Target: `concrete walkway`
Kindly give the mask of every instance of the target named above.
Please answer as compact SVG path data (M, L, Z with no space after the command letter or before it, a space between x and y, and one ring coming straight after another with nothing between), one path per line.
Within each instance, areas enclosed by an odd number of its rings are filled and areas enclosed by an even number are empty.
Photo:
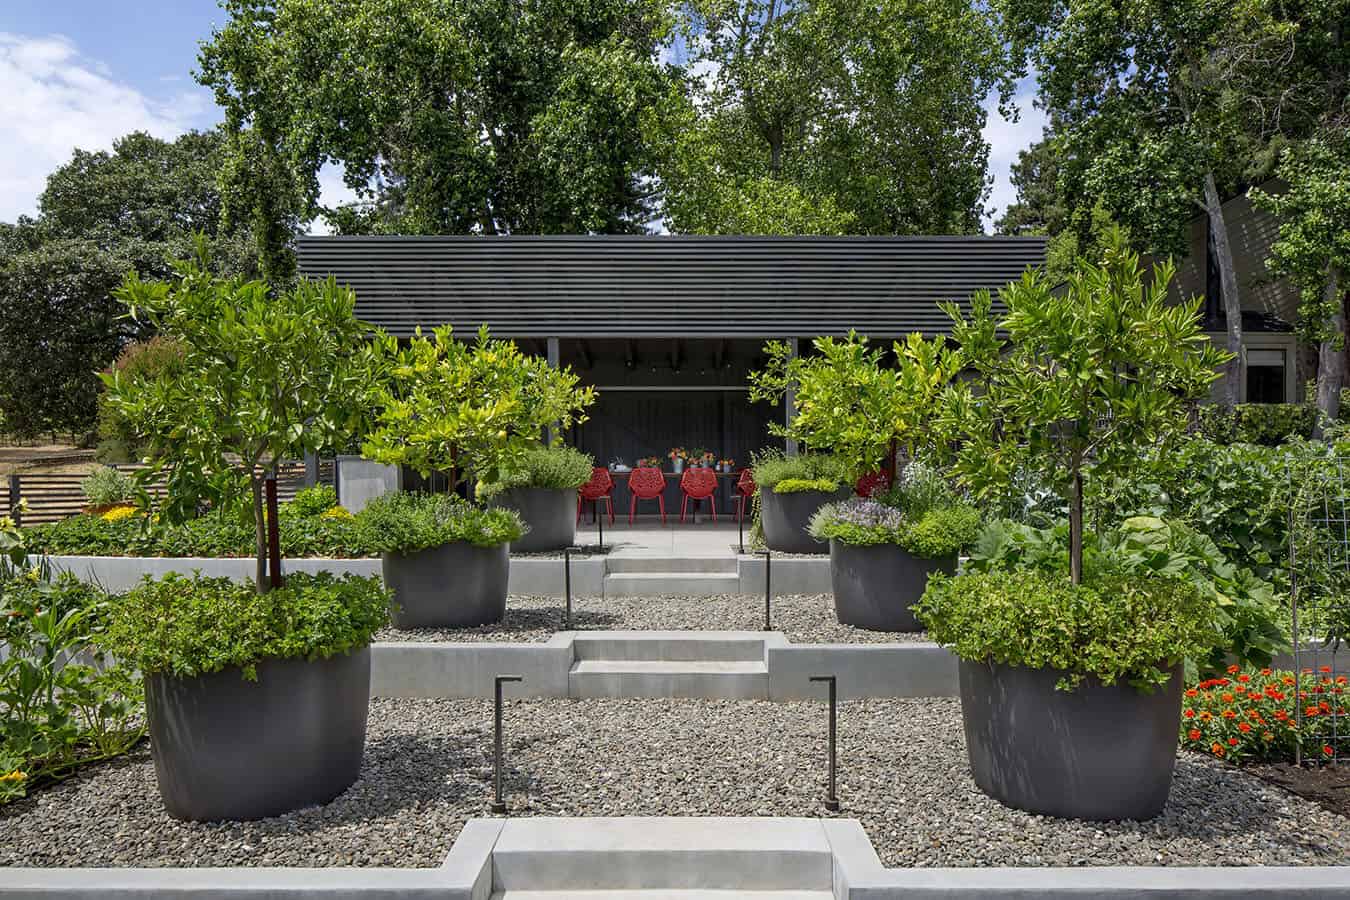
M609 556L616 558L635 556L682 558L735 557L737 549L738 532L735 520L727 521L725 517L717 523L707 521L679 523L677 515L662 526L659 517L641 518L631 527L622 516L612 526L606 521L603 528L605 545L613 548ZM599 528L586 517L577 528L576 543L582 547L599 544ZM749 522L744 526L747 545L749 540Z

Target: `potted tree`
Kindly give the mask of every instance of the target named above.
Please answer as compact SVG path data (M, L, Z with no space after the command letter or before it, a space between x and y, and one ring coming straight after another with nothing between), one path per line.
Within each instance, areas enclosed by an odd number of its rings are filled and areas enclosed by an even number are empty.
M413 468L425 476L445 472L449 484L499 482L511 472L522 471L530 449L537 447L541 424L536 383L541 377L541 363L523 355L513 342L492 339L485 327L471 344L455 340L450 327L441 327L429 339L418 332L405 347L384 343L382 352L391 356L387 379L378 389L374 427L362 447L363 456L383 463ZM391 532L371 535L382 555L384 576L395 597L394 623L400 627L453 627L501 620L505 607L510 544L526 532L514 510L488 510L467 501L438 500L427 496L390 499L369 515L389 521ZM569 394L547 410L549 421L563 417L576 395ZM405 532L396 529L401 515L416 523Z
M116 295L134 315L181 342L181 365L152 375L114 371L104 376L108 403L147 439L149 466L138 478L167 480L167 494L146 523L177 523L195 516L201 504L248 518L254 525L257 564L253 586L173 575L143 584L112 608L105 649L139 669L145 678L147 715L161 796L171 816L199 820L259 818L330 800L356 780L362 759L370 685L368 643L387 618L388 597L376 579L336 579L326 574L281 576L275 482L268 477L278 463L341 439L370 375L365 326L354 318L354 294L332 282L301 282L288 291L271 291L263 282L216 279L207 272L205 244L199 240L196 260L179 264L173 284L142 282L133 272ZM146 507L151 501L142 485L138 501Z
M577 490L590 479L595 464L592 457L572 447L539 445L527 451L513 469L504 471L498 481L479 484L476 495L492 505L515 511L528 529L524 536L512 542L511 553L555 551L572 546L575 541Z
M933 469L918 463L910 463L899 486L878 497L855 498L822 506L811 520L810 533L819 541L829 541L832 589L837 619L842 624L877 631L917 631L923 629L910 609L924 594L930 574L955 572L958 553L973 542L979 531L981 517Z
M970 319L950 304L954 336L976 377L947 386L941 425L956 442L955 465L962 481L979 495L997 494L1022 472L1031 471L1066 500L1069 513L1069 549L1059 571L970 572L932 580L917 612L934 637L959 655L963 717L972 775L982 790L1008 805L1046 814L1095 819L1148 818L1160 812L1170 789L1180 713L1183 659L1202 654L1221 634L1214 604L1182 577L1114 570L1083 571L1084 480L1125 471L1145 452L1183 434L1192 402L1206 395L1226 355L1199 331L1198 300L1169 305L1170 263L1156 267L1148 277L1116 233L1099 265L1083 260L1058 292L1040 273L1030 272L1000 292L1007 314L995 319L989 294L976 295Z

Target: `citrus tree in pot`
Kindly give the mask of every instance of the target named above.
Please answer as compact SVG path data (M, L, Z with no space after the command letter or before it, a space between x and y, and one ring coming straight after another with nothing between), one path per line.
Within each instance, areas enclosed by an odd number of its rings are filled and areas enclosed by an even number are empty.
M385 342L382 352L392 358L376 404L375 425L362 446L362 456L382 463L411 467L422 474L445 473L453 486L463 482L494 483L522 468L530 450L536 446L544 420L556 421L574 408L561 400L541 414L537 386L547 366L522 354L513 342L492 339L484 327L473 342L456 341L450 327L441 327L429 338L419 332L404 348ZM383 517L393 527L400 515L413 516L417 527L407 533L369 531L382 554L385 582L395 593L394 623L400 627L456 627L500 620L504 614L509 568L509 545L526 532L517 514L508 510L488 510L466 501L406 498L389 500L366 518Z
M1127 473L1144 452L1183 435L1192 402L1206 395L1226 354L1207 340L1197 318L1198 301L1169 304L1170 264L1160 265L1147 275L1116 233L1099 265L1083 260L1058 291L1036 271L1000 291L1006 314L995 318L989 294L976 294L970 318L948 304L962 358L976 376L945 388L942 430L956 440L955 471L976 494L997 494L1028 470L1066 499L1070 514L1068 550L1059 571L970 572L933 580L916 612L931 634L958 654L963 715L972 774L980 788L1006 804L1039 813L1097 819L1148 818L1160 812L1170 788L1180 717L1183 659L1203 652L1216 635L1215 606L1187 580L1162 573L1083 572L1083 491L1085 479Z
M879 495L826 504L812 517L810 532L817 540L830 542L832 594L839 623L878 631L918 631L923 629L910 609L924 594L930 574L955 572L958 553L973 542L980 528L980 515L932 469L920 463L910 463L896 488Z
M282 578L277 551L269 574L267 549L280 547L274 491L264 503L264 482L277 463L340 440L368 384L370 353L365 327L354 318L354 294L332 283L301 282L288 291L272 291L263 282L215 279L207 270L205 250L199 242L197 259L177 265L175 283L147 283L130 274L117 295L132 313L183 344L181 365L152 374L106 374L107 401L146 438L149 456L139 479L166 478L167 490L145 527L186 522L204 505L253 522L257 563L252 586L171 576L139 586L115 610L106 645L118 659L136 665L145 677L148 720L161 794L171 815L198 820L258 818L329 800L347 788L359 774L369 699L369 640L387 617L388 597L375 579L338 581L325 575ZM142 483L139 504L153 502Z

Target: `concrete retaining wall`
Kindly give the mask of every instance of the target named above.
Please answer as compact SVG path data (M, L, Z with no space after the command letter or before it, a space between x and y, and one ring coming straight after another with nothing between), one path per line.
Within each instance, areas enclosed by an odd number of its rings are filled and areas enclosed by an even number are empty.
M770 584L774 594L816 594L832 592L829 556L809 557L772 558ZM738 556L739 593L753 595L763 595L765 591L765 561L763 556Z

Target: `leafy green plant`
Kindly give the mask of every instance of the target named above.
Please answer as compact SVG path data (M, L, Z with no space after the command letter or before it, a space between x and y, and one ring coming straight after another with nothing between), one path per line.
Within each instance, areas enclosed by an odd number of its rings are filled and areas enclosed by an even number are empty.
M103 507L132 502L136 496L136 489L133 479L124 472L108 466L100 466L81 481L81 489L89 505L96 507Z
M1170 668L1185 659L1204 656L1212 645L1213 603L1190 582L1179 578L1113 574L1096 576L1082 583L1070 583L1059 573L1021 570L970 572L951 577L940 574L930 576L924 596L913 609L932 637L965 660L1062 671L1058 688L1071 691L1088 676L1107 684L1125 682L1146 693L1167 682Z
M122 350L111 368L127 379L136 378L155 380L162 374L175 374L181 370L185 350L180 340L170 335L155 335L148 340L132 343ZM146 437L120 411L106 394L101 394L98 401L97 428L100 440L97 455L100 460L124 463L138 461L145 449Z
M947 386L940 428L957 442L954 465L964 483L979 495L998 494L1023 472L1032 471L1068 501L1070 526L1069 576L1075 584L1082 580L1085 474L1095 478L1130 469L1149 449L1170 444L1186 432L1190 405L1207 394L1228 354L1214 346L1200 329L1197 300L1174 305L1167 294L1175 270L1169 262L1154 268L1147 279L1139 260L1115 234L1100 265L1083 260L1060 289L1034 271L999 292L1007 314L994 317L989 293L975 294L969 319L953 304L945 304L963 360L976 376Z
M395 492L374 498L357 516L356 521L364 538L364 546L373 552L406 554L452 542L466 542L478 546L495 546L519 539L527 530L515 511L497 508L482 509L453 495Z
M64 777L80 765L126 753L144 734L143 700L140 681L123 661L112 662L90 648L102 630L110 605L103 593L68 574L47 581L36 568L0 582L0 646L6 649L0 661L0 804L24 796L28 789L47 781Z
M780 491L781 483L787 481L830 482L828 487L795 488L799 490L819 490L832 491L837 490L847 477L846 465L835 457L821 453L805 453L790 457L779 450L771 450L754 455L752 463L754 480L758 488L783 493L792 491Z
M167 499L160 505L161 520L169 524L194 518L203 500L222 510L242 510L251 501L257 563L255 579L258 592L266 591L266 550L269 524L264 514L263 489L267 471L276 464L335 443L360 420L374 365L366 338L367 327L354 317L355 294L332 281L301 280L290 290L272 290L265 282L219 279L209 273L205 241L198 238L196 259L177 263L175 283L147 282L130 273L117 295L133 316L182 341L182 365L151 376L114 370L103 376L110 404L148 438L150 467L137 474L144 483L167 475Z
M807 492L821 492L830 493L839 489L839 482L828 478L788 478L778 482L770 489L776 494L787 494Z
M1275 446L1291 438L1311 438L1317 422L1317 407L1306 404L1241 404L1231 407L1215 404L1205 404L1198 408L1196 414L1197 431L1205 438L1219 444L1245 443Z
M798 357L786 342L769 342L764 349L768 360L762 370L750 373L751 400L778 403L789 389L793 391L796 414L787 425L770 424L771 433L829 452L837 459L849 481L886 466L900 448L913 458L934 440L937 402L944 387L961 369L959 356L940 340L927 341L917 332L903 342L894 342L890 352L871 347L866 337L852 332L845 338L820 337L814 341L815 355Z
M472 344L456 341L450 328L441 326L430 340L419 333L404 347L382 344L389 359L387 379L378 392L376 426L361 447L364 457L390 465L410 466L425 476L435 472L450 473L456 483L474 478L485 483L496 482L522 467L525 454L537 444L539 433L548 426L560 433L587 419L583 411L594 402L594 389L579 387L579 378L568 369L555 368L542 359L525 356L513 342L492 339L484 326Z
M595 464L593 457L571 446L546 447L540 446L526 450L515 467L505 472L497 482L479 484L476 495L483 500L510 488L525 487L565 490L578 488L589 480Z
M1219 672L1232 661L1259 666L1269 665L1275 654L1289 650L1286 614L1271 585L1247 570L1229 562L1212 540L1182 522L1167 522L1157 518L1140 516L1090 536L1084 555L1087 577L1110 576L1172 577L1189 581L1213 606L1212 633L1207 651L1190 659L1201 674ZM962 571L975 572L1034 570L1049 575L1063 572L1068 562L1068 523L1042 529L1011 522L995 522L983 529Z
M269 659L321 659L365 647L378 629L387 623L391 596L377 577L334 576L330 573L293 573L283 586L258 596L249 586L226 580L170 574L158 580L146 579L109 608L107 629L95 639L119 660L145 674L160 673L187 678L240 666L246 678L256 678L256 664Z
M842 502L825 504L813 515L809 527L811 535L821 541L836 540L849 545L862 546L888 544L898 545L915 556L926 558L945 558L954 556L974 540L980 530L980 516L973 507L962 505L928 508L914 515L871 498L851 498Z
M297 492L291 502L282 506L279 512L283 515L287 514L303 517L315 517L327 512L338 504L337 492L331 485L321 484L305 488Z

